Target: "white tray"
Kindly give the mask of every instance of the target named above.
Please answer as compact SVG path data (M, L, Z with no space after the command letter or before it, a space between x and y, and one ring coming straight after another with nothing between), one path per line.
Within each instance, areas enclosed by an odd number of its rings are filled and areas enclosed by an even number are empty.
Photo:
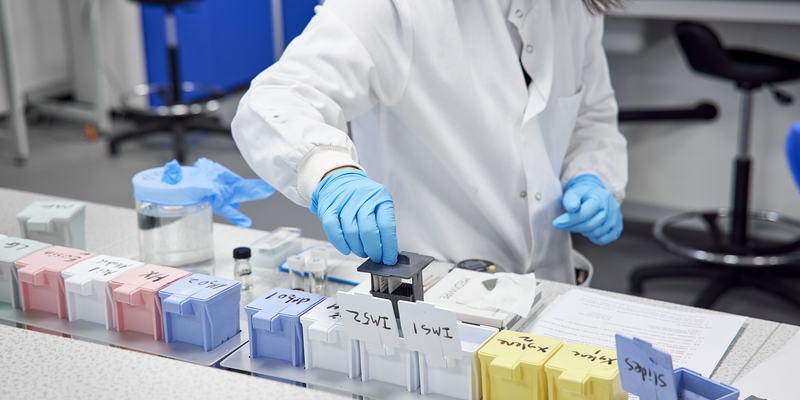
M68 335L75 339L110 345L202 365L207 366L218 366L220 361L228 355L249 341L247 329L242 329L239 334L223 343L212 351L205 352L201 346L180 342L168 343L154 340L152 335L131 331L118 332L114 330L107 330L103 325L81 320L71 322L67 319L59 319L53 314L37 310L24 311L12 308L9 303L0 303L0 320L15 323ZM240 325L246 327L246 321L242 321Z
M290 362L264 357L253 359L249 358L250 352L249 343L240 348L220 363L221 367L235 370L248 372L291 381L304 383L314 387L322 387L372 398L387 400L456 400L452 397L433 394L420 395L418 388L415 392L408 392L405 387L373 380L362 382L360 376L354 379L349 378L346 374L319 368L313 368L307 371L303 366L292 367Z

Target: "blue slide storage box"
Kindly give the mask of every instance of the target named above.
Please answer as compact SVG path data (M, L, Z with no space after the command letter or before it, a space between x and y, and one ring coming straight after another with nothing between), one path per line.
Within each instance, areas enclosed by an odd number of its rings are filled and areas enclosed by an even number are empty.
M675 376L675 384L678 389L678 397L689 399L724 400L737 400L739 397L739 390L732 387L726 384L714 381L704 377L696 372L685 368L678 368L674 370Z
M300 316L324 300L324 296L299 291L280 288L276 288L247 305L245 309L247 314L250 339L250 358L267 357L291 362L293 366L303 365L304 356L303 337Z
M178 341L202 346L205 351L210 351L240 332L239 309L241 294L241 284L237 281L199 274L193 274L179 280L159 291L163 312L164 337L167 343Z

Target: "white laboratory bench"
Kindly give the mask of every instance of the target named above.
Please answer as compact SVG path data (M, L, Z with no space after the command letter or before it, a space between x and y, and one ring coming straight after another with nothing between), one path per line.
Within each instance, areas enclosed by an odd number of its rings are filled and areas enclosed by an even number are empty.
M335 398L340 396L326 391L307 389L276 381L140 353L32 331L4 325L0 322L0 398L133 398L208 399L228 397L243 398L283 398L304 399ZM798 331L800 327L752 318L748 318L712 376L715 380L729 384L772 355ZM138 258L136 215L133 209L87 203L87 250L108 255L132 258ZM232 278L232 248L248 245L267 232L251 229L241 229L228 225L214 224L215 258L212 275ZM59 199L51 196L0 188L0 233L15 237L21 233L14 215L33 201ZM274 287L285 286L288 282L288 274L273 270L256 270L255 293L259 295ZM582 289L632 301L666 308L712 313L718 312L592 289ZM541 280L542 300L546 307L559 295L576 288L568 285ZM352 286L331 281L327 295L332 296L338 290L349 290Z

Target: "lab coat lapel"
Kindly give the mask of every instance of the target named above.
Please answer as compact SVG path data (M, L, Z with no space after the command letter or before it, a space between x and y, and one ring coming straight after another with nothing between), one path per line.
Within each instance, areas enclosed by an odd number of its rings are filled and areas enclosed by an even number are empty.
M531 57L528 63L523 58L532 82L529 92L529 98L523 120L523 124L541 112L545 107L550 96L554 77L554 44L556 40L552 22L554 18L550 0L538 0L531 9L531 15L525 22L523 26L523 57ZM528 42L533 48L533 53L527 54L525 48Z

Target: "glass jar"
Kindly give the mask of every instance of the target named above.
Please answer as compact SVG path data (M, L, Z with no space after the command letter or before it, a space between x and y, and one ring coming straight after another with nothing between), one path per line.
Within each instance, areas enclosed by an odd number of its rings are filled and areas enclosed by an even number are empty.
M140 253L142 262L174 267L179 267L199 263L214 258L212 208L210 202L203 202L193 205L184 206L160 205L136 199L136 208L138 216Z

